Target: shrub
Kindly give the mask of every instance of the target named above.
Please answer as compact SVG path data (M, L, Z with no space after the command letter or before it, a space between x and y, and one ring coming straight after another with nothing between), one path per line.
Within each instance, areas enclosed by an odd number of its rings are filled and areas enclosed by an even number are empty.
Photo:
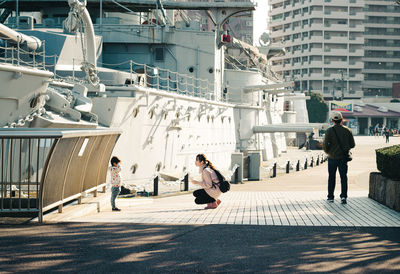
M394 145L396 146L384 147L386 148L377 149L376 152L377 169L381 172L382 172L383 176L396 181L400 180L400 145Z

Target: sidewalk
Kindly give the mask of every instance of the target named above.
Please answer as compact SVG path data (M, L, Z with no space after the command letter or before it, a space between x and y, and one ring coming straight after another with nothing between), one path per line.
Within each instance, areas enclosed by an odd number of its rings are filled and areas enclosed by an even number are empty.
M203 210L203 206L195 205L190 194L171 197L139 200L117 199L117 205L122 208L122 212L112 212L109 207L109 195L102 196L105 204L99 213L91 213L84 216L71 216L71 221L67 222L58 213L58 218L43 224L32 223L27 225L0 225L0 273L21 272L140 273L319 273L400 273L400 213L391 210L367 198L368 186L367 175L376 169L374 149L385 145L384 140L358 136L353 160L350 164L349 175L350 180L348 205L341 205L337 200L332 204L326 203L327 174L327 163L321 166L268 179L264 181L233 185L231 191L221 196L222 204L216 210ZM399 143L400 139L392 138L391 141ZM84 210L79 208L73 212Z
M117 199L117 206L123 210L119 212L112 212L109 203L109 194L103 195L99 214L95 209L88 213L80 210L80 206L76 206L75 215L53 213L45 217L45 221L50 222L68 221L79 222L102 222L113 223L120 222L156 224L241 224L312 226L349 226L400 227L400 214L383 206L368 198L368 179L369 173L376 170L375 161L370 159L375 147L385 146L384 140L376 139L372 137L356 137L357 146L354 150L354 160L349 163L349 196L347 205L341 205L338 198L334 204L326 204L327 176L328 178L327 163L297 172L293 171L287 174L257 182L247 182L243 184L232 185L231 191L221 196L222 204L215 210L203 210L204 205L195 205L191 194L181 195L169 197ZM340 184L338 181L335 195L339 198ZM297 154L305 152L296 151ZM400 142L400 138L394 141Z

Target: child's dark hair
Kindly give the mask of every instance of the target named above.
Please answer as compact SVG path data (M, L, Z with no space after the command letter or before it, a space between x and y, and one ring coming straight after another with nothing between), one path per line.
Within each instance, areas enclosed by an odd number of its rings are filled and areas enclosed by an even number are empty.
M117 164L121 162L121 161L118 157L114 156L112 157L110 162L113 167L114 163Z

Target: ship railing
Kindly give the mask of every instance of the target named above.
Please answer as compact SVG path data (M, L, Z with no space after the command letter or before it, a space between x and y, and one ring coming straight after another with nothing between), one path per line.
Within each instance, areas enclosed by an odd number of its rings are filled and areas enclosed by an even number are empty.
M206 79L197 78L193 76L162 68L150 66L146 64L137 63L131 60L115 64L98 62L102 65L108 67L125 71L130 74L130 84L136 84L160 90L164 90L170 92L204 98L208 99L212 99L214 94L214 83Z
M14 65L18 66L22 66L46 70L49 70L49 68L46 64L46 59L51 58L56 59L55 55L50 56L46 56L46 52L45 41L42 41L42 46L39 50L31 51L26 51L20 43L15 43L6 38L1 38L4 42L3 45L0 45L0 62Z
M77 199L79 204L86 193L93 192L95 197L99 188L105 188L105 183L109 158L116 141L121 133L119 130L105 129L29 129L0 129L0 216L37 216L41 223L43 219L43 213L56 207L61 213L64 204Z

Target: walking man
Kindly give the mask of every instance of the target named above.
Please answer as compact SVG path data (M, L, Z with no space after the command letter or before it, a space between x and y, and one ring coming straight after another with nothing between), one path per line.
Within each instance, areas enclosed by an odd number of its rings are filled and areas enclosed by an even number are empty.
M341 112L334 112L332 115L333 126L327 129L323 143L323 149L328 155L328 170L329 174L328 183L328 202L334 202L334 192L336 181L336 172L338 168L341 180L341 193L340 195L342 204L346 204L347 200L348 180L347 176L348 166L348 153L350 149L355 147L354 138L350 129L342 125L343 118Z

